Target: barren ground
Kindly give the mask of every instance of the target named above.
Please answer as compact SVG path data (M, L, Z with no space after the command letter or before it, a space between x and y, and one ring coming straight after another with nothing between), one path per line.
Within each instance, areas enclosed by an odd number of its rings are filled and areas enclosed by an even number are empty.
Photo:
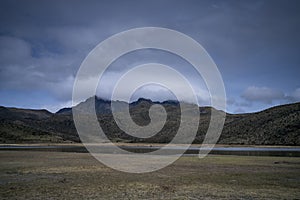
M105 166L93 158L89 153L42 152L28 151L0 151L0 199L115 199L300 199L300 158L286 157L218 156L209 156L203 159L196 157L182 157L170 166L156 172L141 174L131 174L115 171Z

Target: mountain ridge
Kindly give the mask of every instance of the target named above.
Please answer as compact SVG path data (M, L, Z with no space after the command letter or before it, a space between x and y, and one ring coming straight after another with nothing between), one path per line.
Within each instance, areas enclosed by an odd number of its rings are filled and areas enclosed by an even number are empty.
M236 114L227 113L224 128L218 142L219 144L272 145L300 145L300 103L294 103L292 104L280 105L254 113ZM0 106L0 143L23 143L50 142L80 142L73 120L72 112L72 108L63 108L55 113L44 110L9 108ZM114 120L110 107L111 101L101 99L97 97L90 97L95 99L95 107L99 123L103 130L110 140L117 142L137 142L166 143L172 140L177 131L180 124L180 111L179 102L174 101L154 102L148 99L142 98L134 102L128 103L120 101L116 103L124 104L128 104L133 121L139 125L146 125L150 122L149 113L149 109L151 105L158 104L162 105L165 109L167 113L167 121L162 130L153 137L146 139L135 138L125 133L119 128ZM200 117L199 128L194 143L201 143L205 136L206 131L209 125L210 115L212 107L199 107ZM87 99L86 101L75 106L84 109L92 99Z

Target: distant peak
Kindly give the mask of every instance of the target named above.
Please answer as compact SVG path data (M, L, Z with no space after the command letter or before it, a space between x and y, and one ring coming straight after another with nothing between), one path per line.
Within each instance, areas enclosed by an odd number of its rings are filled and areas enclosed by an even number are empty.
M165 100L167 101L163 101L162 104L168 104L173 105L177 105L180 103L176 100Z
M141 101L151 102L152 104L152 100L150 99L143 98L139 98L136 102L143 102Z

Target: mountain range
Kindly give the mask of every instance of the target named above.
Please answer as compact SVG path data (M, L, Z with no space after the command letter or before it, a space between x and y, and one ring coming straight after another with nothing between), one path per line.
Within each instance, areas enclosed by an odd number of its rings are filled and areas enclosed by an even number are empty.
M300 103L294 103L273 107L256 113L238 114L232 114L226 113L226 118L223 130L221 136L218 141L219 144L260 145L300 145ZM64 108L55 113L52 113L46 110L37 110L29 109L11 108L0 106L0 143L65 143L80 142L73 120L72 108ZM76 108L83 109L95 100L95 108L99 123L102 129L109 139L114 142L133 142L166 143L170 142L178 130L180 123L180 102L174 101L154 102L148 99L141 98L134 102L128 104L131 117L135 123L142 126L146 125L150 122L149 113L149 109L153 104L158 104L164 107L167 113L167 117L166 122L162 129L154 136L145 139L137 138L127 134L118 127L113 117L111 109L111 101L102 99L97 97L92 97L77 105ZM211 114L213 107L199 107L200 117L199 128L194 143L202 143L208 127ZM128 103L119 101L113 103L126 104Z

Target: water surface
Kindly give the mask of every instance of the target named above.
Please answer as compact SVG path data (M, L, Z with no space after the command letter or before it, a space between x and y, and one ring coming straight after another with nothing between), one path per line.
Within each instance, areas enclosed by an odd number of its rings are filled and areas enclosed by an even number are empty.
M214 147L210 154L225 155L236 155L257 156L279 156L296 157L300 157L300 147L233 147L227 146L229 147ZM88 153L87 149L83 146L73 145L35 145L37 146L31 145L0 145L0 150L9 150L32 151L48 151L65 152L69 152ZM143 153L152 152L159 149L159 146L130 146L122 145L118 146L124 150L136 153ZM181 146L173 146L167 148L169 154L177 154L185 147ZM184 154L195 154L195 155L199 153L200 147L190 147ZM101 153L112 153L112 146L101 146Z

